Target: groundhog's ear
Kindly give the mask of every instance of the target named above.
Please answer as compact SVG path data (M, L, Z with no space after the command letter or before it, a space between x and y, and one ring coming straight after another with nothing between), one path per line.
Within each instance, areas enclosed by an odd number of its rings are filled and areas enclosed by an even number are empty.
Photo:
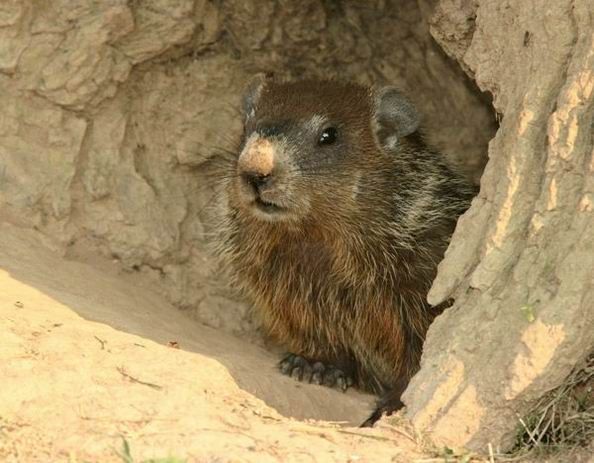
M270 73L258 73L251 78L244 91L242 102L242 109L245 115L248 116L252 113L261 95L263 89L272 76Z
M419 128L420 120L419 116L414 106L400 91L393 87L383 87L375 90L375 112L376 134L381 144L387 147L393 148L397 144L399 139L413 133Z

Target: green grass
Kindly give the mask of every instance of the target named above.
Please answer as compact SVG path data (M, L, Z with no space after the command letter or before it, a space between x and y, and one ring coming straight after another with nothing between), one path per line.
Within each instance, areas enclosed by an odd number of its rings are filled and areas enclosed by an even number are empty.
M137 463L133 456L132 457L130 446L127 440L123 437L122 449L118 454L122 459L122 463ZM185 459L181 459L174 457L166 457L164 458L155 458L144 460L138 463L187 463Z

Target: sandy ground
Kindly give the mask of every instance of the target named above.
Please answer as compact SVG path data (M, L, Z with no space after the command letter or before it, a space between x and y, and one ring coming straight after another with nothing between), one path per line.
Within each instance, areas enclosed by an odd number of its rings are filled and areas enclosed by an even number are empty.
M122 272L116 264L87 255L85 263L63 259L51 241L36 232L0 222L0 462L138 462L175 456L171 462L216 462L383 462L422 463L490 461L482 459L445 459L427 448L401 415L370 430L357 428L372 406L373 398L353 391L343 393L313 385L303 385L281 375L274 367L278 357L259 347L199 324L174 308L133 274ZM591 451L584 450L575 455L523 461L556 462L590 462ZM122 457L124 440L129 445L132 461Z
M265 350L195 323L109 262L78 263L62 259L40 235L4 224L0 228L0 461L123 461L119 455L124 437L129 444L135 462L150 458L173 456L191 461L383 461L409 462L424 457L410 431L385 424L371 431L346 426L360 422L371 407L371 398L353 391L343 394L323 387L300 384L281 376L275 369L276 357Z

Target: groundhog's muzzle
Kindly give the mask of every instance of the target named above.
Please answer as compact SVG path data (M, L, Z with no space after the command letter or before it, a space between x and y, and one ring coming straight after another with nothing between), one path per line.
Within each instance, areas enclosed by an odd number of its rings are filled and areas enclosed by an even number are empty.
M248 138L238 159L237 166L240 199L249 207L253 209L256 216L266 220L277 219L283 212L287 212L287 205L286 190L280 182L281 168L281 152L277 142L262 136L255 132Z

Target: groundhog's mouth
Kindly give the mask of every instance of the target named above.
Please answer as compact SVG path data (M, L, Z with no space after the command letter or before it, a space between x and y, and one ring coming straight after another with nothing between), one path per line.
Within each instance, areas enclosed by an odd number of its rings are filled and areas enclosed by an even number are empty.
M286 209L274 203L270 202L264 200L259 197L257 197L254 202L255 205L258 210L267 214L275 214L284 212Z

